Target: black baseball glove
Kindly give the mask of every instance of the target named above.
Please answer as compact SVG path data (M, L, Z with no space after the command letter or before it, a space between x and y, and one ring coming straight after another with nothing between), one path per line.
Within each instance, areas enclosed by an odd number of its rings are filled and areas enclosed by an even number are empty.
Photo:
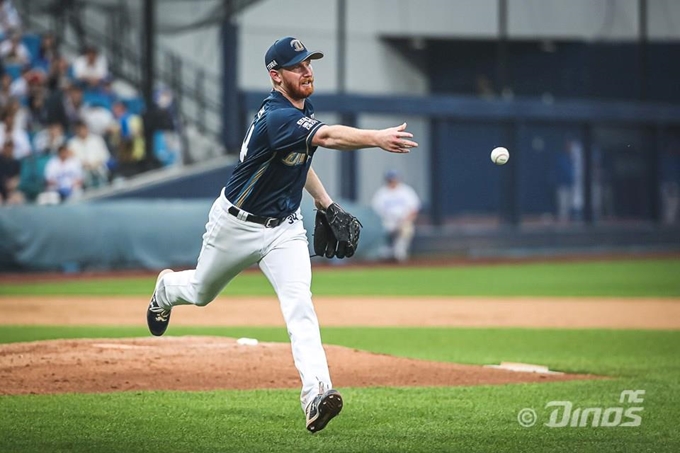
M315 219L314 236L314 250L316 255L323 256L330 258L336 257L341 258L349 257L353 256L357 248L362 225L356 217L343 210L337 203L333 203L325 210L317 210Z

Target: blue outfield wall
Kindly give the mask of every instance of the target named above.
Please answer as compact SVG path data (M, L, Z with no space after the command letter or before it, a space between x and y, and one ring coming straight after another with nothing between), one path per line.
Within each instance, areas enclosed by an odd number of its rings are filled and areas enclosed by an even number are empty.
M665 185L680 184L680 106L672 103L615 101L517 96L511 99L484 99L472 96L435 95L431 96L387 96L315 94L313 100L317 112L332 112L343 115L392 115L396 112L428 119L430 124L428 191L426 211L429 221L436 225L444 225L450 220L471 215L493 216L508 224L518 225L524 216L546 218L557 214L557 190L564 173L562 162L567 141L576 141L581 145L584 203L582 217L589 224L605 217L612 219L659 222L662 217L661 198ZM509 163L500 169L491 165L488 156L489 151L500 144L509 148L511 156ZM255 112L266 92L244 92L242 100L244 112ZM341 167L341 181L353 181L352 165ZM569 171L576 173L576 164Z
M0 271L8 272L29 271L69 271L123 269L191 268L195 265L201 245L209 210L214 199L205 198L192 200L158 199L116 200L112 201L54 206L19 206L0 209ZM343 202L344 207L359 217L365 227L362 231L360 247L356 257L360 259L375 256L383 240L379 220L370 209ZM307 229L311 255L312 233L315 213L310 199L302 205L303 222ZM313 258L320 261L326 258Z

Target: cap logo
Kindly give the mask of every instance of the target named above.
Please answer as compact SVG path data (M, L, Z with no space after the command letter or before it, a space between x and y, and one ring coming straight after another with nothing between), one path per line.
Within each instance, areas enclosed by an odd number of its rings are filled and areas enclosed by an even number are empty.
M268 65L267 63L267 70L270 70L278 65L277 61L276 60L272 60Z
M295 39L290 42L291 47L297 52L300 52L305 50L305 47L300 40L296 39Z

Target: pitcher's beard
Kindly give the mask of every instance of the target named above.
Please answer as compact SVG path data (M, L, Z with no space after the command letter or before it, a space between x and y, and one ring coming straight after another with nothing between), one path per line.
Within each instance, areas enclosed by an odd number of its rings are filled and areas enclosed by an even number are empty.
M310 81L310 83L305 85L289 85L286 87L288 93L292 98L297 99L305 99L312 95L314 91L313 81Z

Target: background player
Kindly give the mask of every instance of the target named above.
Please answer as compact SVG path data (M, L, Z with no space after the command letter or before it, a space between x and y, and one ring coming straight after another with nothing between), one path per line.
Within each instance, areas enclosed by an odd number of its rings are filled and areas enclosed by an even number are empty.
M246 268L257 263L272 285L277 295L291 341L293 358L302 382L301 403L306 416L306 428L312 432L320 431L343 407L341 395L333 389L317 320L311 297L311 264L306 233L299 208L304 187L313 198L318 209L327 209L333 202L311 166L313 156L318 147L346 150L373 147L396 153L405 153L417 146L410 133L405 131L406 124L381 130L367 130L338 125L327 125L314 118L314 108L307 98L314 92L314 73L310 61L324 57L320 51L309 52L299 39L286 37L276 41L266 52L265 63L274 88L263 102L246 133L240 153L240 159L226 185L211 208L196 269L177 272L166 270L160 273L147 313L148 326L153 335L162 335L168 327L172 306L192 304L203 307L211 302L233 278Z
M384 229L387 233L388 250L385 258L394 259L401 263L408 259L410 246L414 235L414 224L421 206L420 199L414 189L400 180L399 173L395 170L390 170L385 173L385 184L378 189L372 198L372 207L381 218Z

